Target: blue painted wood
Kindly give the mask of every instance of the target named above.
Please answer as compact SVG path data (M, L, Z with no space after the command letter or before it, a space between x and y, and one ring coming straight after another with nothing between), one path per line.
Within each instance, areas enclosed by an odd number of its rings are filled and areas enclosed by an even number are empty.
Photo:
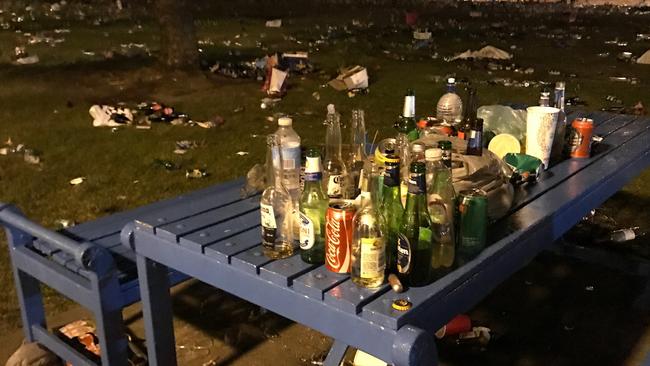
M407 323L418 324L426 329L441 325L456 312L476 302L494 286L524 264L544 247L549 245L580 219L587 211L601 203L650 163L650 133L644 132L618 148L612 150L608 156L589 166L560 185L552 189L541 198L530 203L509 218L507 224L517 229L514 233L485 249L477 258L429 286L410 289L406 294L414 305L410 311L399 314L385 306L397 296L393 293L388 293L364 307L362 314L366 319L396 329ZM470 291L466 287L474 283L479 283ZM441 309L445 302L449 302L448 309ZM464 302L453 302L454 298L460 298ZM511 254L515 260L507 262ZM516 249L522 253L512 254ZM509 263L509 267L502 263ZM533 236L536 240L530 241Z
M144 215L138 215L138 220L143 228L147 227L155 233L155 228L167 224L176 222L177 220L185 218L191 215L197 215L241 200L240 193L241 184L233 184L233 182L228 182L218 186L210 192L201 196L196 196L189 200L183 201L171 206L152 211Z
M254 303L297 322L304 324L354 347L359 348L382 359L390 360L396 332L369 322L356 315L339 311L326 304L320 299L315 299L297 292L291 288L268 281L253 273L220 262L215 259L172 243L161 241L155 235L142 231L135 231L135 247L138 254L155 259L159 262L174 267L180 271L211 285Z
M184 207L191 206L194 202L202 200L206 196L218 192L223 192L233 187L241 187L245 182L244 177L191 192L156 202L130 210L109 215L95 220L80 224L66 230L87 240L120 231L123 226L134 220L135 217L144 217L154 212L159 212L163 210L173 210L174 207Z
M234 255L261 244L261 226L259 225L252 228L228 238L212 244L210 244L204 247L204 253L208 256L216 259L223 263L230 263L230 258Z
M295 279L293 283L293 287L295 291L306 295L314 299L323 300L325 292L345 281L349 280L349 275L334 273L330 271L323 265Z
M20 306L22 323L26 341L31 342L35 342L35 336L32 330L34 326L46 327L46 321L42 297L39 282L31 276L18 268L15 264L12 266L14 278L16 286L16 291Z
M323 363L324 366L339 366L343 360L346 352L349 346L337 340L335 340L329 351Z
M91 295L94 297L95 305L92 309L97 327L96 328L96 335L98 339L101 350L101 359L103 365L128 366L128 342L123 328L124 326L122 315L123 299L122 301L120 286L117 279L117 273L113 272L106 276L100 279L95 276L91 280L94 290Z
M72 364L76 366L99 366L99 363L92 362L82 354L52 334L42 327L34 326L32 331L35 335L36 341Z
M211 210L166 224L157 227L155 233L166 240L174 241L178 241L181 236L206 228L233 218L250 212L259 210L259 195L253 198L245 199L223 206L217 207ZM186 215L193 214L188 212Z
M317 264L308 264L302 260L299 253L288 258L277 260L263 266L260 270L260 276L265 279L273 282L279 285L287 286L291 286L293 282L293 279L305 273L318 266Z
M195 251L202 252L202 248L206 245L228 238L245 231L255 226L260 224L260 214L259 209L217 224L182 237L179 241L180 245L190 248ZM140 223L137 223L139 228ZM143 231L146 228L142 227Z
M260 267L273 261L264 255L263 252L262 246L260 245L247 250L232 257L231 260L231 265L244 271L246 271L254 274L258 274Z
M346 281L329 290L324 297L324 301L328 304L343 311L358 314L363 306L389 290L390 286L386 284L374 289L362 288L350 281Z
M398 331L392 350L393 355L392 359L395 366L424 365L433 365L437 364L437 351L433 337L430 333L411 325L406 325Z
M137 260L142 306L143 318L145 323L146 341L148 353L148 361L150 365L176 365L176 358L174 334L172 320L172 311L169 291L168 272L167 267L142 256L138 255Z

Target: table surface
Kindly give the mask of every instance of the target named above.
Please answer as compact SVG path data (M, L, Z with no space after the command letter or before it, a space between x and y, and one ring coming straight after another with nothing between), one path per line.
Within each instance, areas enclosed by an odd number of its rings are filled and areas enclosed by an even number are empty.
M595 120L595 133L604 137L590 159L569 159L556 164L542 175L538 183L517 190L514 204L509 214L491 226L488 240L490 244L478 257L430 285L412 289L400 294L393 292L386 284L376 289L358 288L347 276L330 272L323 266L304 263L298 255L283 260L271 260L262 255L260 229L259 195L241 200L239 193L240 183L227 183L175 203L144 212L135 219L130 244L139 257L177 270L257 304L288 318L311 327L346 344L360 348L385 360L390 360L394 353L393 346L400 330L407 325L433 333L455 315L472 307L498 285L562 235L588 212L599 205L642 171L650 161L650 119L635 116L577 112L569 116L569 121L578 116L587 116ZM397 298L407 298L414 306L405 312L393 310L391 304ZM154 283L144 284L143 301L156 301L146 288Z

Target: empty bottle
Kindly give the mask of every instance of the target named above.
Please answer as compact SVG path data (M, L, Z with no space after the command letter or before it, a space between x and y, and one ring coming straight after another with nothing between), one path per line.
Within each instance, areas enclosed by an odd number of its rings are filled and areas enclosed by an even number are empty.
M459 126L457 130L457 137L461 139L467 140L471 129L472 123L476 118L477 108L478 108L476 100L476 88L470 88L468 92L468 99L467 104L465 109L464 117L462 122Z
M555 86L554 95L554 107L559 109L557 120L556 128L551 151L551 160L554 162L558 162L562 160L564 153L566 142L567 119L565 109L565 82L557 82Z
M350 184L347 186L350 191L349 197L355 197L359 194L360 186L360 180L363 178L361 173L367 158L366 149L366 140L367 138L365 126L365 118L364 111L360 109L353 109L350 127L350 143L351 149L349 161L349 168Z
M633 240L646 234L647 233L643 231L638 227L633 227L629 228L617 230L611 232L608 238L609 241L615 243L621 243Z
M288 117L282 117L278 119L278 129L275 134L279 137L282 148L282 163L281 168L283 179L283 184L297 204L300 196L300 181L301 159L301 148L300 150L301 141L300 137L292 127L292 119Z
M539 102L539 106L543 106L547 107L550 106L550 92L544 91L543 90L540 94Z
M458 123L462 120L463 112L463 105L462 100L456 91L456 82L454 78L449 78L447 82L447 92L438 100L436 111L436 118L444 124L450 125L454 125Z
M360 210L354 215L353 222L353 236L351 250L352 254L351 261L351 280L356 284L363 287L374 288L380 286L384 281L386 262L385 243L385 225L380 209L374 205L374 197L376 193L374 185L365 185L364 192L366 197ZM371 182L370 177L366 177L365 182Z
M260 203L262 234L262 241L263 251L266 256L273 259L290 257L293 253L293 223L294 219L292 198L284 186L283 171L278 168L283 158L283 151L279 136L272 134L267 137L267 155L266 159L267 175L267 187L264 191L261 198ZM276 158L278 162L274 164Z
M325 159L323 165L323 182L326 193L330 199L336 199L345 198L346 190L346 179L348 174L347 169L342 157L342 146L340 120L340 115L336 112L333 104L328 104L327 109L328 113L326 119L327 128L326 135L326 144Z
M382 214L386 221L386 260L388 273L395 273L396 269L397 243L397 236L403 212L400 189L400 164L399 159L394 153L393 149L386 149L386 156L389 160L385 162L385 167L383 175L383 199L381 209Z

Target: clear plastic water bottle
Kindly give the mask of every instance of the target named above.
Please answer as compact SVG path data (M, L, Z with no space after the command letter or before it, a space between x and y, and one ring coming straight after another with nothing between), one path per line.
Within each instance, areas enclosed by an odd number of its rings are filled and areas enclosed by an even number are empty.
M291 196L294 202L298 202L300 197L300 180L301 158L301 140L299 136L292 127L292 119L288 117L282 117L278 119L278 129L275 134L279 137L282 148L282 172L283 184ZM277 165L277 159L274 160Z
M442 122L449 125L454 125L462 121L463 111L463 105L461 97L456 93L456 83L455 78L449 78L447 82L447 92L439 100L437 104L436 115L437 119Z

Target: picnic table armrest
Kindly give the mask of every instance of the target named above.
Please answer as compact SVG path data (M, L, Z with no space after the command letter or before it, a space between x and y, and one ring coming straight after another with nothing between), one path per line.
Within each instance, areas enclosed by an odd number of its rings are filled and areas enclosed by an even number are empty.
M100 274L107 273L113 266L112 256L105 249L87 241L79 242L63 235L57 232L46 228L30 220L21 213L19 209L12 205L0 203L0 224L4 225L6 229L10 245L15 246L24 245L29 243L35 238L45 242L53 248L72 255L76 264L82 268L92 270Z

